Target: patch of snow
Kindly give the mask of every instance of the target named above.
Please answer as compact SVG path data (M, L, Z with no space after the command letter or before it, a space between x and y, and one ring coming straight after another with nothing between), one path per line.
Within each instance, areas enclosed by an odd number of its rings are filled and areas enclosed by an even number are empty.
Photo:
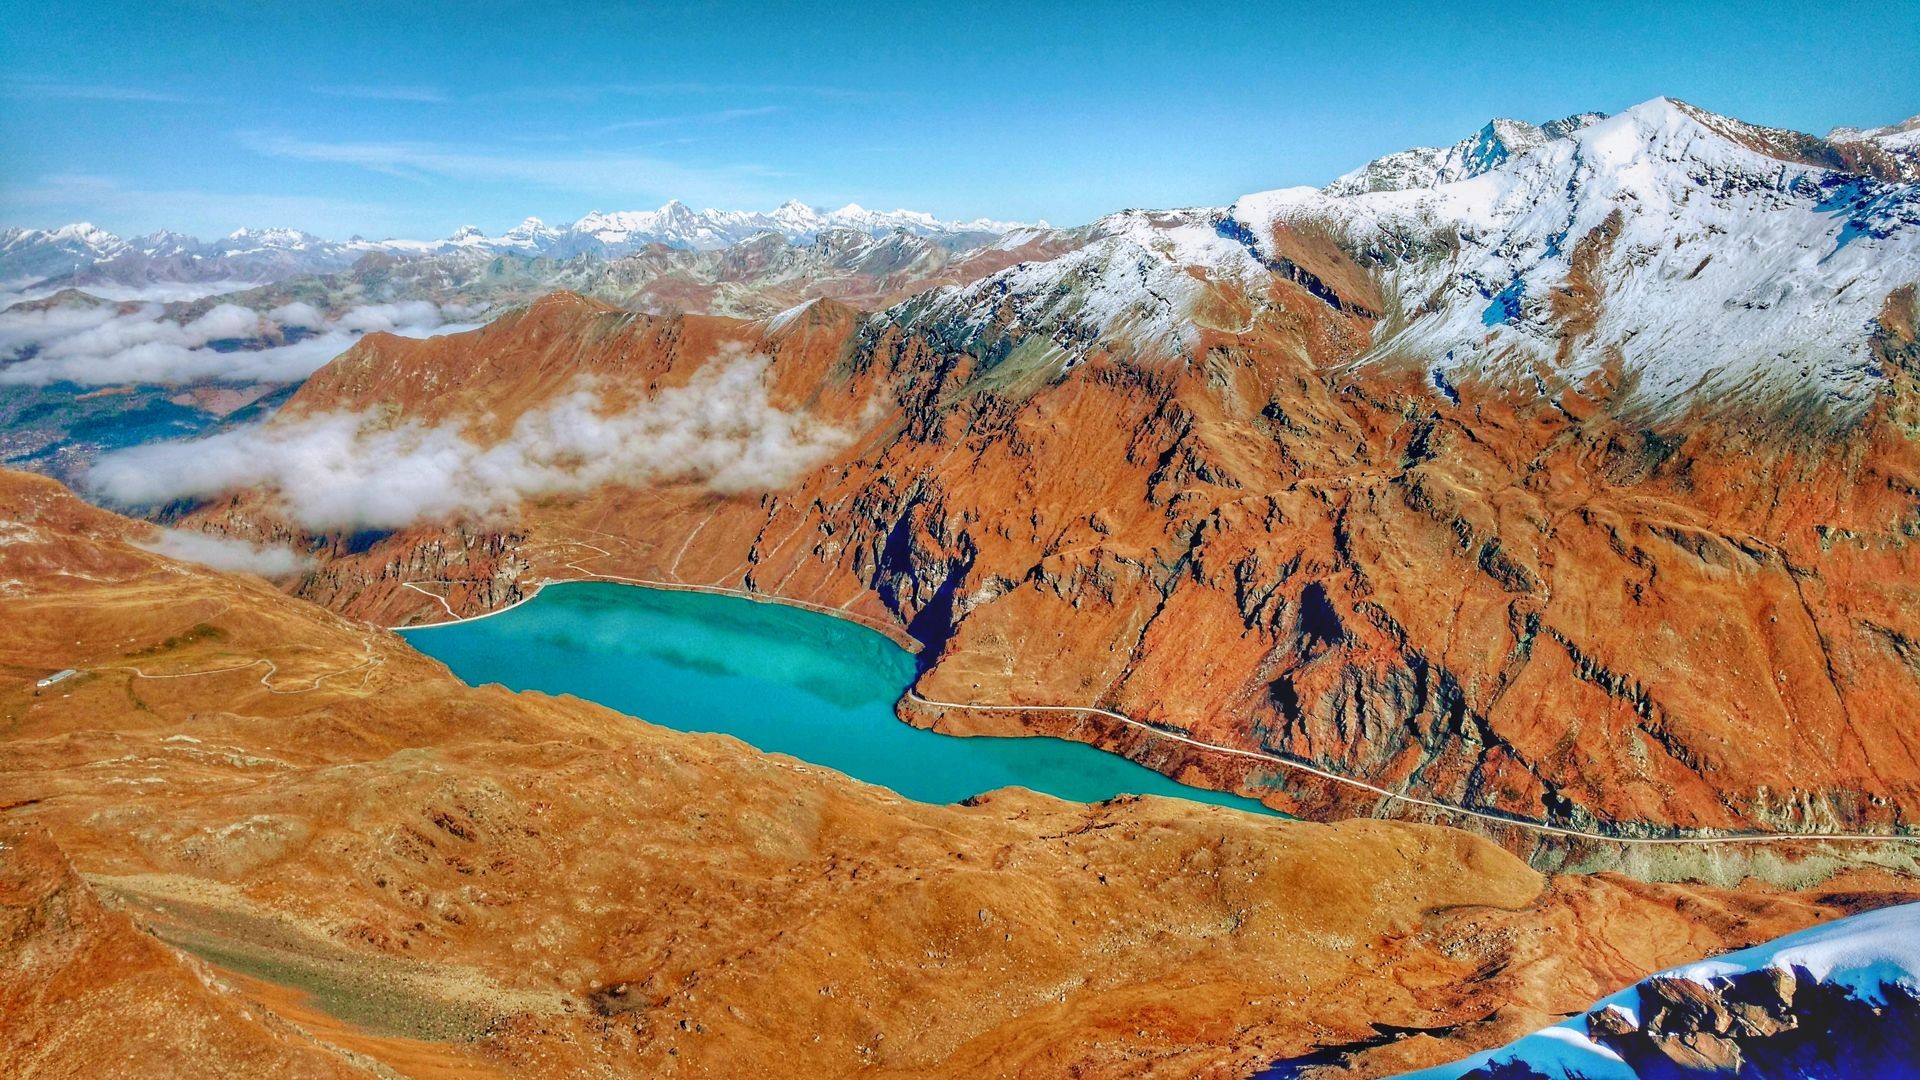
M1767 145L1766 134L1661 98L1554 140L1477 176L1427 189L1380 191L1341 197L1297 188L1245 196L1228 213L1265 245L1276 223L1328 222L1347 234L1351 245L1394 254L1384 281L1407 311L1436 296L1439 308L1377 344L1375 353L1447 357L1448 372L1521 373L1555 361L1561 330L1550 298L1566 285L1580 241L1620 214L1619 231L1594 274L1604 294L1595 328L1579 341L1562 375L1575 381L1595 372L1614 354L1639 381L1637 394L1656 409L1742 394L1781 399L1811 390L1842 416L1865 410L1882 381L1867 348L1873 325L1890 291L1920 279L1920 190L1780 159L1744 144Z
M1659 974L1710 985L1714 980L1770 968L1803 971L1816 982L1843 987L1856 999L1871 1005L1884 1005L1886 987L1899 986L1920 993L1920 904L1902 904L1833 921L1715 959L1673 968ZM1629 1080L1636 1075L1617 1054L1587 1037L1585 1012L1499 1048L1448 1065L1408 1074L1405 1080L1452 1080L1483 1066L1518 1063L1554 1080ZM1606 1009L1637 1017L1638 983L1597 1002L1588 1012Z

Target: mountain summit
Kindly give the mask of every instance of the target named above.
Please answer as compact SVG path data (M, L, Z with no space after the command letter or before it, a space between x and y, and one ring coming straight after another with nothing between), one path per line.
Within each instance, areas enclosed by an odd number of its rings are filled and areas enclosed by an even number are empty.
M1382 191L1429 188L1482 174L1509 160L1606 118L1606 113L1589 112L1576 114L1538 126L1524 121L1496 117L1474 134L1446 148L1417 147L1380 157L1336 179L1322 190L1330 195L1343 196Z

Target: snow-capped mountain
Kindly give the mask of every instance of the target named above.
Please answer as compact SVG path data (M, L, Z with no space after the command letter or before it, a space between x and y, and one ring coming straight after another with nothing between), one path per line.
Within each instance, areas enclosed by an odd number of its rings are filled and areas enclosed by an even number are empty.
M1628 1080L1648 1076L1721 1075L1762 1076L1909 1076L1920 1035L1920 905L1906 904L1841 919L1761 945L1654 975L1595 1004L1589 1011L1497 1049L1449 1066L1414 1073L1409 1080L1454 1080L1458 1078L1535 1077L1544 1080Z
M72 272L132 251L132 246L119 237L85 221L49 230L22 228L10 228L0 233L0 281L18 281Z
M1053 341L1064 365L1094 351L1190 353L1205 332L1256 333L1280 278L1376 322L1363 363L1420 362L1447 388L1474 380L1557 395L1599 377L1654 413L1751 400L1812 406L1838 417L1858 415L1885 381L1870 342L1891 295L1920 279L1920 187L1846 169L1831 145L1811 136L1748 125L1669 99L1655 99L1608 119L1572 118L1556 132L1496 125L1447 152L1447 161L1478 174L1451 181L1409 171L1403 188L1340 194L1300 187L1247 195L1228 208L1116 215L1094 224L1095 242L1051 262L1017 266L953 292L915 300L902 317L956 321L981 334L1038 331ZM1216 302L1223 287L1245 298L1244 307Z
M1362 194L1370 192L1428 188L1480 175L1519 155L1607 118L1605 113L1587 112L1539 125L1513 119L1495 118L1473 135L1447 148L1413 148L1378 158L1340 177L1323 189L1327 194L1339 196Z
M1833 128L1826 137L1828 141L1837 143L1854 142L1873 142L1889 149L1902 149L1920 152L1920 116L1915 116L1896 124L1866 129L1843 127Z
M1920 182L1920 116L1914 116L1900 123L1869 129L1842 127L1833 129L1826 137L1827 141L1845 150L1851 150L1868 161L1881 164L1881 171L1893 173L1893 177L1908 182Z
M331 246L328 242L315 235L300 230L288 228L242 228L200 247L195 254L210 256L267 252L297 252L323 250Z
M625 254L653 244L696 250L717 250L765 233L778 233L791 241L805 242L830 229L854 229L877 237L897 230L919 236L934 237L970 236L989 237L1024 227L1020 224L982 219L970 222L947 222L921 212L903 210L874 212L854 204L827 212L791 200L770 213L710 210L695 211L675 199L655 211L591 212L558 233L547 250L567 256L585 251L610 255Z
M1871 340L1890 295L1920 279L1920 195L1905 170L1920 124L1836 131L1831 139L1753 125L1659 98L1610 118L1587 112L1541 125L1498 119L1450 148L1390 154L1324 189L1294 188L1247 195L1228 207L1117 214L1016 257L964 263L998 271L908 300L901 318L955 323L971 334L1050 340L1063 367L1097 350L1187 355L1210 333L1253 332L1273 311L1279 281L1365 316L1372 346L1359 363L1418 362L1448 391L1476 380L1556 395L1598 379L1657 412L1756 399L1807 406L1840 418L1860 413L1885 382ZM530 218L496 237L469 226L440 241L327 241L293 230L245 230L197 248L173 233L129 243L88 226L8 232L0 243L0 278L85 287L89 282L270 281L346 269L368 255L461 261L431 275L445 292L503 254L604 262L652 250L720 253L769 235L800 245L831 235L910 235L953 250L1018 249L1038 234L1003 221L947 222L914 211L822 210L792 201L769 212L696 210L672 201L656 210L590 214L561 227ZM679 271L661 266L614 276L671 307L714 302L720 287L750 311L789 290L764 290L751 278L787 274L760 248L698 271L686 297L667 296ZM600 280L536 266L514 276L513 289L567 286L600 292ZM863 271L858 296L884 295ZM945 267L920 281L938 285ZM1241 299L1217 303L1222 288Z
M24 283L59 277L59 285L84 285L92 281L129 284L157 281L275 281L294 274L338 271L373 252L407 258L466 252L570 258L583 255L614 259L656 245L692 251L719 250L769 232L803 244L828 231L850 229L875 237L899 231L956 246L974 245L1026 226L993 220L945 221L915 210L871 211L856 205L823 211L792 200L771 212L692 209L675 199L654 211L592 212L566 226L553 227L531 217L501 235L493 236L468 225L445 239L424 241L399 239L331 241L291 228L242 229L205 244L179 233L160 232L131 243L86 223L50 230L12 229L0 235L0 280Z
M1876 321L1894 290L1920 280L1920 189L1826 166L1812 137L1745 124L1663 97L1551 141L1476 177L1434 188L1333 198L1305 189L1246 196L1227 215L1253 237L1256 256L1266 261L1287 257L1275 240L1281 226L1312 221L1338 230L1355 254L1378 253L1382 280L1404 324L1377 339L1373 357L1424 356L1455 382L1478 373L1510 383L1544 367L1574 385L1616 363L1638 383L1637 397L1655 407L1755 396L1782 402L1807 392L1843 414L1864 409L1883 376L1868 347Z
M135 239L130 244L135 250L148 257L165 258L181 255L190 255L199 251L202 246L200 241L189 235L169 230L161 230Z

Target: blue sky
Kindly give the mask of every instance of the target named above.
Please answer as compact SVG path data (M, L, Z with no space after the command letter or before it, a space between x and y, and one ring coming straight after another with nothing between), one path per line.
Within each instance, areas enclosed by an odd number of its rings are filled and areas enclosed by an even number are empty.
M1662 93L1759 123L1823 132L1834 124L1880 125L1920 112L1920 69L1913 44L1920 0L1860 4L1626 3L1579 8L1549 3L1149 5L1126 3L711 5L432 3L0 1L0 224L50 225L83 218L124 234L171 226L208 237L244 225L292 225L330 236L441 236L468 222L498 232L529 214L564 222L592 209L649 208L676 197L693 205L767 209L786 199L1075 224L1122 207L1223 203L1246 191L1325 181L1373 156L1411 145L1451 143L1496 114L1539 120L1587 109L1614 111Z

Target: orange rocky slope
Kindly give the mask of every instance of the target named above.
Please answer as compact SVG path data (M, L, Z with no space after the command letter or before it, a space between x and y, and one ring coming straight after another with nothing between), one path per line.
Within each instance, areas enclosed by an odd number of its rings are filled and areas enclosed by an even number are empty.
M339 536L298 591L339 611L388 623L445 617L434 590L464 614L520 599L535 579L591 573L739 588L835 606L901 626L929 645L918 693L955 703L1100 706L1216 744L1263 751L1385 788L1584 831L1844 831L1908 826L1920 810L1920 745L1907 719L1920 706L1919 359L1911 288L1888 300L1872 345L1890 380L1864 417L1841 428L1789 404L1711 409L1653 423L1637 412L1631 378L1601 374L1544 397L1491 380L1443 386L1399 363L1345 366L1376 333L1372 279L1336 247L1281 231L1295 273L1275 276L1257 311L1239 291L1209 282L1190 359L1099 341L1062 371L1010 309L965 332L911 304L871 319L824 301L775 321L637 316L560 293L475 333L418 342L376 335L314 376L276 422L343 410L452 426L485 445L589 374L635 399L684 382L735 343L770 357L773 402L861 433L835 458L779 491L721 496L697 484L658 483L531 499L505 519L409 528L351 548ZM1025 725L1120 747L1161 768L1268 793L1277 804L1315 814L1366 811L1378 800L1362 790L1168 746L1091 715L920 711L912 718L964 730ZM255 492L202 507L193 520L205 528L297 538L269 498Z
M130 545L146 528L83 505L48 480L0 473L0 620L17 630L0 643L0 884L7 898L0 987L0 1057L11 1075L257 1075L262 1068L323 1075L384 1063L408 1075L745 1075L761 1073L1230 1076L1320 1047L1376 1042L1376 1024L1426 1032L1359 1058L1362 1074L1442 1060L1506 1040L1653 969L1912 894L1910 879L1880 871L1805 869L1818 888L1802 894L1647 885L1609 876L1542 877L1486 840L1435 826L1361 820L1321 826L1154 798L1082 806L1009 790L964 807L923 806L724 738L671 732L571 699L466 687L399 639L242 578L179 564ZM35 680L67 666L81 673L45 688Z

